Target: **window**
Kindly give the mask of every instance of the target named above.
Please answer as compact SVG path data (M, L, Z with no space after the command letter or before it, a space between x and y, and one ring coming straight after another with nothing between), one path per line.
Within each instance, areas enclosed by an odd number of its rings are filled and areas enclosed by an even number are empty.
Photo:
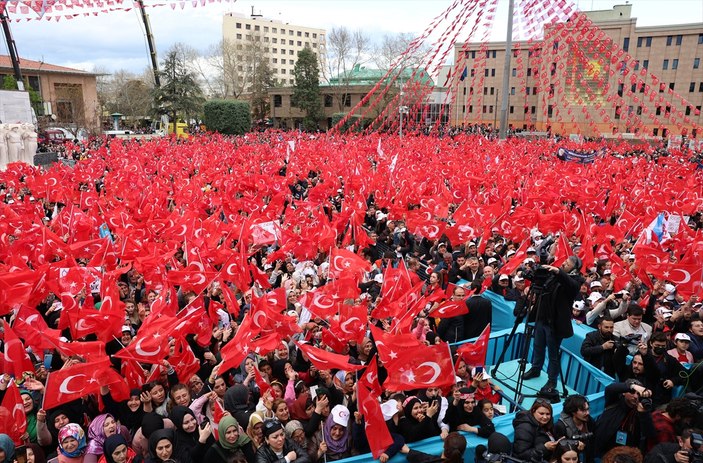
M496 73L496 72L495 68L492 68L491 71L491 77L495 77Z
M547 117L552 118L553 116L553 105L548 105Z
M531 114L536 114L536 106L531 106Z
M535 86L532 91L533 95L537 95L537 87Z
M471 69L470 73L470 77L474 77L475 75L475 69Z
M530 95L530 87L526 87L525 89L526 95Z
M617 96L622 97L624 92L624 85L623 83L619 83L618 86Z
M241 40L242 38L242 34L238 33L236 34L236 38Z
M642 65L643 69L648 69L649 64L649 60L643 60L643 64Z
M662 110L661 106L657 106L656 108L655 115L659 116L660 114L661 116L661 110Z
M492 114L493 114L494 110L494 106L492 105L490 105L489 108L489 113Z
M676 38L676 45L679 46L682 44L682 35L677 35Z
M469 105L468 112L471 113L473 112L473 106L471 105Z
M483 88L483 93L484 95L488 95L488 88L486 87Z
M532 68L527 68L527 75L529 78L532 74Z
M272 48L272 53L278 53L278 49L276 48Z
M278 33L278 32L277 28L272 28L272 33Z
M487 113L487 106L485 105L483 105L482 109L482 113L485 113L483 114Z
M558 51L559 47L559 43L560 42L556 41L553 44L553 51L556 52Z
M297 41L297 46L300 47L302 46L302 42L301 41Z
M268 26L264 26L264 32L267 33L269 32L269 28Z
M489 70L488 68L484 70L485 77L488 77L489 75Z
M293 79L289 79L289 84L293 85L295 84L295 80Z
M510 106L509 111L510 114L513 114L514 112L514 106Z
M304 37L308 38L310 37L310 33L309 32L305 32L304 35Z
M264 37L264 41L265 43L269 43L269 37Z
M650 36L651 37L646 37L645 44L646 47L651 47L652 41L652 37Z
M673 82L669 84L669 90L673 91L675 88L675 83Z
M280 52L281 54L285 54L286 52L286 50L285 49L281 49Z
M634 69L635 71L639 70L640 66L639 60L636 60L635 62Z
M618 120L619 118L620 120L621 108L620 106L616 106L615 109L614 119Z
M293 40L289 40L288 43L288 45L292 46L294 45L294 41Z
M512 68L512 77L516 77L517 73L517 72L516 68Z
M490 87L490 95L494 95L495 93L495 89L494 87Z
M516 90L515 87L511 87L511 93L509 94L514 95L515 95Z
M466 87L464 87L463 90L463 94L465 97L466 93Z
M294 53L295 55L294 50L289 50L289 55L294 55Z
M294 31L293 30L289 30L289 35L292 36L294 35Z
M286 30L282 28L280 31L282 35L283 33L284 35L286 34Z
M678 67L679 60L677 59L673 59L672 64L672 70L676 70Z
M254 30L256 31L260 31L260 27L259 25L255 25Z
M281 74L286 74L286 69L284 68L281 69Z
M312 38L317 38L317 33L313 33L312 36Z
M343 94L342 96L343 102L345 107L351 107L351 94Z
M685 110L685 116L690 116L691 112L691 107L689 106L687 106Z
M699 69L700 65L700 58L694 58L693 65L693 69Z
M699 34L698 39L698 44L703 44L703 34Z
M242 27L242 23L236 23L236 27L237 29L241 29Z
M699 92L703 92L703 83L702 81L699 85L699 89L698 90Z
M623 51L625 51L625 52L629 51L630 38L629 37L625 37L623 43Z
M689 92L694 92L695 90L695 82L691 82L689 88Z
M280 95L274 95L274 99L273 97L274 103L274 107L281 107L282 105L282 96Z
M638 37L637 42L637 47L640 48L642 47L643 43L643 37Z
M272 37L272 43L278 43L278 39L274 37L273 39Z
M662 68L663 70L667 70L669 67L669 61L668 59L664 59Z
M666 41L666 46L671 46L673 41L673 37L672 35L668 35Z
M277 64L278 60L277 58L272 58L272 62L273 64Z
M466 106L464 105L462 105L462 113L465 113L466 111Z
M297 36L300 37L302 36L302 32L301 31L297 31Z
M250 24L246 24L245 27L246 30L251 30L251 26Z
M637 46L639 48L644 46L645 47L651 47L652 39L651 35L648 37L638 37Z
M332 95L324 95L324 107L332 107L333 105L333 99Z

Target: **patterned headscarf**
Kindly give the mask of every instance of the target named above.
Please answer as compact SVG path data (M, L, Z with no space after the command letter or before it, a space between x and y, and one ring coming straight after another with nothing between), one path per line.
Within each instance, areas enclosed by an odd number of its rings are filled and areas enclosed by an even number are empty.
M79 425L75 423L68 423L59 430L58 437L58 441L59 445L58 452L67 457L74 458L78 457L84 454L87 446L85 433ZM78 441L78 446L76 450L72 452L68 452L63 449L63 441L68 438L73 438Z
M104 425L107 418L115 418L110 414L102 414L94 418L88 429L88 436L90 440L87 453L98 455L102 455L104 442L107 437L104 430ZM119 433L119 429L116 429L116 433Z

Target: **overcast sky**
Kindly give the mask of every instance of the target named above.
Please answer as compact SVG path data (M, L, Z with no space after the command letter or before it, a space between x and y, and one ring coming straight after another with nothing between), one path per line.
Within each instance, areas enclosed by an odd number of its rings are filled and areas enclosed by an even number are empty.
M382 37L384 33L405 32L419 35L435 17L443 12L452 2L448 0L247 0L193 7L189 3L184 9L167 6L148 8L159 57L175 43L183 42L203 51L222 38L222 14L231 11L250 14L252 4L257 14L291 23L328 29L343 25L353 29L361 29L375 39ZM110 71L124 69L139 73L150 64L141 20L137 12L133 10L129 12L120 11L56 22L44 20L13 22L11 28L21 57L87 70L98 68ZM633 16L638 18L638 26L703 22L703 0L632 0ZM574 1L581 10L608 9L625 1L582 0ZM502 41L505 34L497 27L495 38ZM499 0L501 6L507 10L508 0ZM0 53L8 54L4 40ZM495 23L503 23L500 13Z

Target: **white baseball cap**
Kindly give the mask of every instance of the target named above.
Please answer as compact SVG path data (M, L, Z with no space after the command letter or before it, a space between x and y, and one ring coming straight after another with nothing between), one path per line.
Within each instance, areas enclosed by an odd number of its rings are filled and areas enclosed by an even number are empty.
M348 408L343 405L335 405L331 411L330 414L334 423L342 426L346 428L348 424L349 418L349 412Z

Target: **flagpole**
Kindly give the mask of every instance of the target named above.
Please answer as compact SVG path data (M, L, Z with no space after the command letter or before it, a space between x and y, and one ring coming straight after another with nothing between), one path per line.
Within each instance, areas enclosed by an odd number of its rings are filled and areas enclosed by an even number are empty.
M511 65L512 43L513 14L514 8L514 0L509 0L508 20L505 51L505 56L503 72L502 93L500 115L500 120L499 139L503 140L507 138L508 104L508 100L510 80Z
M40 407L43 411L44 407L44 404L47 393L46 388L45 389L43 396L42 394L42 399ZM49 371L47 371L47 375L45 383L47 385L49 384L49 380L51 372Z

